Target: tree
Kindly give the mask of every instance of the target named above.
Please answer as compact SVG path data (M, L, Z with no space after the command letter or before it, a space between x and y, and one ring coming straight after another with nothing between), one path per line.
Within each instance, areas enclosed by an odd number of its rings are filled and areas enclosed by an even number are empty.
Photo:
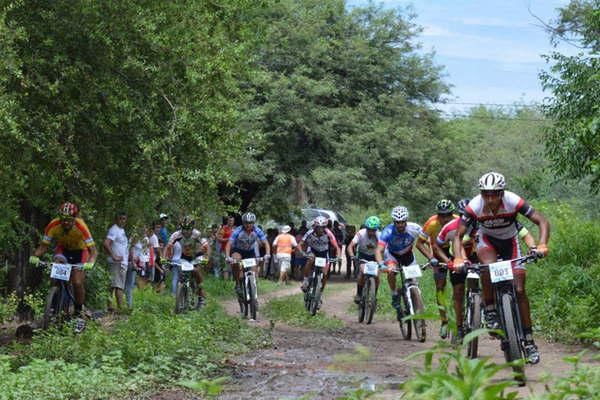
M554 52L546 58L553 64L549 72L542 72L540 76L545 89L550 90L554 96L544 105L544 113L554 122L546 131L547 153L558 173L564 176L579 179L591 177L591 187L596 193L600 188L600 107L598 101L600 97L600 0L572 0L567 7L560 9L558 18L550 27L553 43L565 40L581 48L581 52L573 57Z

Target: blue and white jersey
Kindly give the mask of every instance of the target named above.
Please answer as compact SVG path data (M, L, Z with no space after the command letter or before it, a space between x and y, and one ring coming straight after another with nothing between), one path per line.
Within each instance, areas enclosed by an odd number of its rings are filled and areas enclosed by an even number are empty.
M231 243L231 249L238 249L247 251L254 250L256 245L258 241L262 241L267 239L265 233L258 227L254 226L252 231L248 232L245 230L243 226L238 226L233 232L229 240Z
M386 226L381 233L378 244L387 248L389 252L401 255L412 251L413 246L418 237L421 236L427 239L428 235L423 230L421 226L415 223L408 222L404 232L398 232L394 224L392 223Z

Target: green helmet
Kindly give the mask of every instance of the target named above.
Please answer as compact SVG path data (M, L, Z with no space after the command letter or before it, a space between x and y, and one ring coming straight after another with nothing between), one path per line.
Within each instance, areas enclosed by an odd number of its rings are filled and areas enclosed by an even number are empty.
M379 229L381 224L379 217L375 216L369 216L365 221L365 227L368 229Z
M436 210L438 214L449 214L453 213L456 209L455 206L451 200L445 199L443 199L438 202L436 206Z

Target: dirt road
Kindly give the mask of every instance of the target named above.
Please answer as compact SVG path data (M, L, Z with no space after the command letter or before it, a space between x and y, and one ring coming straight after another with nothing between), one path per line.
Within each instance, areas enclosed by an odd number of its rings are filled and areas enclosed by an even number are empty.
M326 291L322 312L338 317L347 324L343 329L330 333L292 327L276 322L273 332L273 346L250 354L232 359L230 374L234 379L219 399L255 398L268 399L297 398L303 396L308 398L331 399L344 394L345 390L361 387L377 388L383 391L376 398L390 399L399 397L398 385L413 374L413 369L421 365L419 360L407 362L402 360L413 352L428 348L438 339L436 323L430 322L427 342L405 341L401 339L397 323L376 314L373 325L357 324L355 315L348 312L355 285L337 280L335 290ZM539 377L545 372L559 373L570 368L561 358L576 352L566 347L538 340L543 361L538 366L528 366L526 370L529 380L528 387L517 389L522 396L544 390ZM480 346L482 354L499 363L503 363L503 356L499 348L499 342L485 338ZM271 298L300 293L297 288L271 293L260 298L263 305ZM234 314L238 311L237 303L227 303L227 311ZM269 326L269 321L263 320L256 323L262 326Z

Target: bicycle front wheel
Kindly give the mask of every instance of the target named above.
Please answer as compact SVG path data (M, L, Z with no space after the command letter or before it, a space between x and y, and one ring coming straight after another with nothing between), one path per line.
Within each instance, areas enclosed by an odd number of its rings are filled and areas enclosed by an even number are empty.
M400 308L397 312L397 317L399 324L401 334L404 340L410 340L412 336L412 325L410 320L403 321L403 317L406 316L411 315L409 303L406 293L404 290L401 297L401 301Z
M371 277L367 280L365 290L366 288L365 305L366 323L371 325L376 308L377 301L376 296L377 296L376 291L376 284L375 279Z
M501 303L505 338L503 338L503 349L506 361L508 362L520 360L523 358L517 330L516 316L513 307L515 306L513 297L507 293L503 293L501 296ZM513 366L515 378L521 386L525 384L525 375L523 365L519 366Z
M258 303L257 300L257 292L255 284L252 280L250 280L250 284L248 288L250 300L249 301L249 307L250 317L252 320L256 320L257 314Z
M180 314L186 312L188 307L188 289L186 285L182 283L178 283L176 292L175 303L175 314Z
M423 314L425 310L420 291L418 287L414 286L410 288L410 294L415 314ZM413 319L413 323L414 325L416 338L421 342L426 342L426 321L423 319Z
M319 308L319 305L322 293L322 285L321 278L320 276L315 280L313 281L315 286L313 291L314 295L312 297L310 308L310 312L312 316L316 315L317 312Z

